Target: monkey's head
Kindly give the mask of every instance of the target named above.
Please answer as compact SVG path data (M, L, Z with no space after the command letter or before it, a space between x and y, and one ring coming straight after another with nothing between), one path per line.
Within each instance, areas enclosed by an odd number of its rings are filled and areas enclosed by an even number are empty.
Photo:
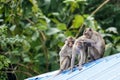
M83 34L84 35L88 38L90 39L91 38L93 34L93 30L90 28L86 28Z
M79 49L81 49L85 47L84 42L84 40L79 40L79 42L78 40L76 44Z
M74 43L75 39L72 37L68 37L65 41L65 45L66 43L68 47L72 47Z

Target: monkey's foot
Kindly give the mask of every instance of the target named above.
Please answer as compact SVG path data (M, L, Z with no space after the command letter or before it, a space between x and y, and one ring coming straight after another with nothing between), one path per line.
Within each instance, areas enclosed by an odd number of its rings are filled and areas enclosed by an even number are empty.
M79 71L82 70L82 66L80 66L78 67Z
M74 70L73 68L70 68L70 73L68 74L70 74L75 71Z
M70 70L70 73L68 74L70 74L75 70Z

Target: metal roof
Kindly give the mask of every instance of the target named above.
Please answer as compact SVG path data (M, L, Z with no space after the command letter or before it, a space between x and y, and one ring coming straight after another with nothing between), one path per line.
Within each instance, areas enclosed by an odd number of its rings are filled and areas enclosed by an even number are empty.
M62 73L56 76L54 76L58 71L59 70L51 72L40 75L33 77L25 79L26 80L120 80L120 53L110 56L99 59L95 61L94 61L84 64L83 68L80 72L77 67L75 69L74 67L74 72L70 73L70 70L63 71Z

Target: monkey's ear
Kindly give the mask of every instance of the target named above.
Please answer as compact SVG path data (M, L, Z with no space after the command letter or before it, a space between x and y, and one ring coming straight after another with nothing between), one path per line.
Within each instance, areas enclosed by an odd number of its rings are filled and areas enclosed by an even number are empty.
M64 41L64 44L67 40L66 38Z
M67 37L66 39L63 41L67 41Z
M67 39L64 43L65 44L67 45L68 43Z
M83 34L84 36L86 32L86 28L83 32Z
M92 28L89 28L89 31L92 31Z

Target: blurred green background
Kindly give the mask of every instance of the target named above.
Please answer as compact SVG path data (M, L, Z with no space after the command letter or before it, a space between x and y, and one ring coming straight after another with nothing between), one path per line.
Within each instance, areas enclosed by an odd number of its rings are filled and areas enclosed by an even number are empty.
M94 15L90 15L106 0L0 0L0 80L22 80L26 78L55 70L59 69L59 57L58 53L59 53L61 47L63 46L65 38L69 36L73 36L76 37L81 36L83 31L85 27L90 27L99 32L104 37L106 44L105 56L111 55L120 52L120 1L118 0L111 0L103 6L98 10L96 11Z

